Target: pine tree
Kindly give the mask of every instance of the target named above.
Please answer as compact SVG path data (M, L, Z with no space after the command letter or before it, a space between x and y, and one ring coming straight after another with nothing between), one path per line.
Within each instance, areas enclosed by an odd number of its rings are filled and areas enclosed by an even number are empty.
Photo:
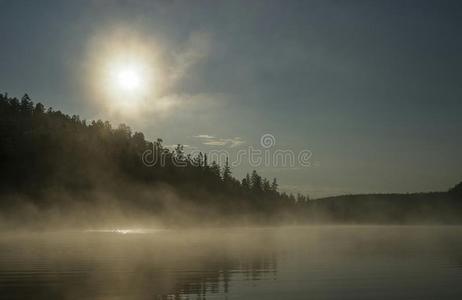
M263 179L262 188L265 193L267 193L271 191L271 186L268 179L265 178Z
M220 166L215 162L217 161L213 161L211 166L210 167L210 171L212 175L213 173L213 176L221 180L221 173Z
M242 179L242 186L245 191L247 191L251 189L250 179L250 175L247 173L245 178Z
M45 108L43 104L41 103L37 103L35 106L34 113L37 114L43 114L45 112Z
M262 191L262 179L260 175L254 170L253 169L252 174L250 180L251 184L251 188L254 192L258 193Z
M225 166L223 168L223 173L222 177L224 182L227 183L231 182L232 177L231 172L231 170L229 166L228 156L226 159Z
M277 192L278 190L278 185L276 177L275 179L274 177L271 185L271 188L270 188L272 192Z
M207 168L208 168L208 161L207 154L204 154L204 167Z
M32 113L34 108L32 100L30 98L27 93L21 98L20 109L21 111L27 113Z

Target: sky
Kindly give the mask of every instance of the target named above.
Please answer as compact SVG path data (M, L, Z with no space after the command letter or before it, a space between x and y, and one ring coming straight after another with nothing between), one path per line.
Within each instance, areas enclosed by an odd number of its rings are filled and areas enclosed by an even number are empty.
M0 91L20 98L26 91L33 100L69 114L77 114L88 120L99 119L110 120L113 124L126 123L135 131L143 131L148 139L163 138L165 145L184 144L187 151L227 153L233 165L233 174L240 178L254 168L267 178L277 177L283 191L307 193L314 198L349 193L413 192L446 190L462 180L462 1L188 1L113 0L89 1L46 1L0 0ZM134 89L129 92L121 89L117 67L123 71L135 69ZM271 158L267 161L256 163L240 154L256 151ZM283 163L274 158L277 152L291 153L296 163ZM301 153L309 154L303 164L299 158Z

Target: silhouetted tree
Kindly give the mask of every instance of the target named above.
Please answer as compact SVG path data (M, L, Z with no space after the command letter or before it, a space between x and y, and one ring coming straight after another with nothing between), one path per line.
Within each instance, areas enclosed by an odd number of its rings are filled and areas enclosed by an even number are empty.
M30 114L33 112L33 107L34 109L33 103L28 94L24 94L24 95L21 99L20 108L21 112L25 113Z
M37 103L35 106L34 113L37 114L43 114L45 112L45 108L43 104L41 103Z
M226 159L225 166L223 168L223 172L222 177L224 182L226 183L230 183L232 179L231 170L229 165L228 156Z
M253 170L250 178L251 190L257 193L263 192L262 191L262 179L260 175L255 171L257 170Z
M278 185L276 177L275 179L274 177L271 185L271 188L270 188L272 192L277 192L278 190Z
M250 179L250 175L247 173L245 178L242 179L242 184L241 184L243 189L245 190L243 191L250 191L251 187Z
M271 186L268 179L264 178L263 181L262 186L263 192L268 193L272 192L271 191Z
M213 161L210 167L210 173L217 179L221 179L221 173L220 166L215 162L217 161Z

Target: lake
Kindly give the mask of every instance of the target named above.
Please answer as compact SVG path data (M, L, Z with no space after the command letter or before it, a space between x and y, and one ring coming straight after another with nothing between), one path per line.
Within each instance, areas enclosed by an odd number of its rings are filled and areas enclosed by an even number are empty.
M294 226L290 227L256 228L183 229L118 229L27 233L23 232L3 233L0 238L0 299L356 299L462 299L462 226Z

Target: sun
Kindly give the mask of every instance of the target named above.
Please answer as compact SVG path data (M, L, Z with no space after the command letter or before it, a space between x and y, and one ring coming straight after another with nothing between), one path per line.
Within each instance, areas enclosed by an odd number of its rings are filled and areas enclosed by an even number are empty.
M101 75L106 96L108 108L125 113L139 111L144 103L150 99L155 94L155 87L154 64L143 56L130 53L125 55L113 55L106 58L104 70Z
M87 61L84 65L88 67L88 76L84 79L88 84L92 99L104 112L112 115L135 116L156 105L159 98L168 86L166 83L169 75L161 58L160 42L140 33L127 29L116 28L118 29L104 30L94 36L89 43Z
M108 105L113 109L122 111L126 113L130 111L140 110L142 104L155 94L155 85L154 66L152 62L139 55L133 54L129 55L119 56L115 55L108 57L105 63L106 67L103 69L106 71L101 74L105 83L104 85L107 97Z
M131 94L138 95L145 91L147 87L147 83L149 74L146 70L146 66L141 62L120 62L114 61L111 65L109 74L110 88L114 90L116 93Z
M114 84L120 89L124 91L133 92L140 89L143 84L143 79L141 73L135 68L131 66L123 66L115 72L114 80Z

